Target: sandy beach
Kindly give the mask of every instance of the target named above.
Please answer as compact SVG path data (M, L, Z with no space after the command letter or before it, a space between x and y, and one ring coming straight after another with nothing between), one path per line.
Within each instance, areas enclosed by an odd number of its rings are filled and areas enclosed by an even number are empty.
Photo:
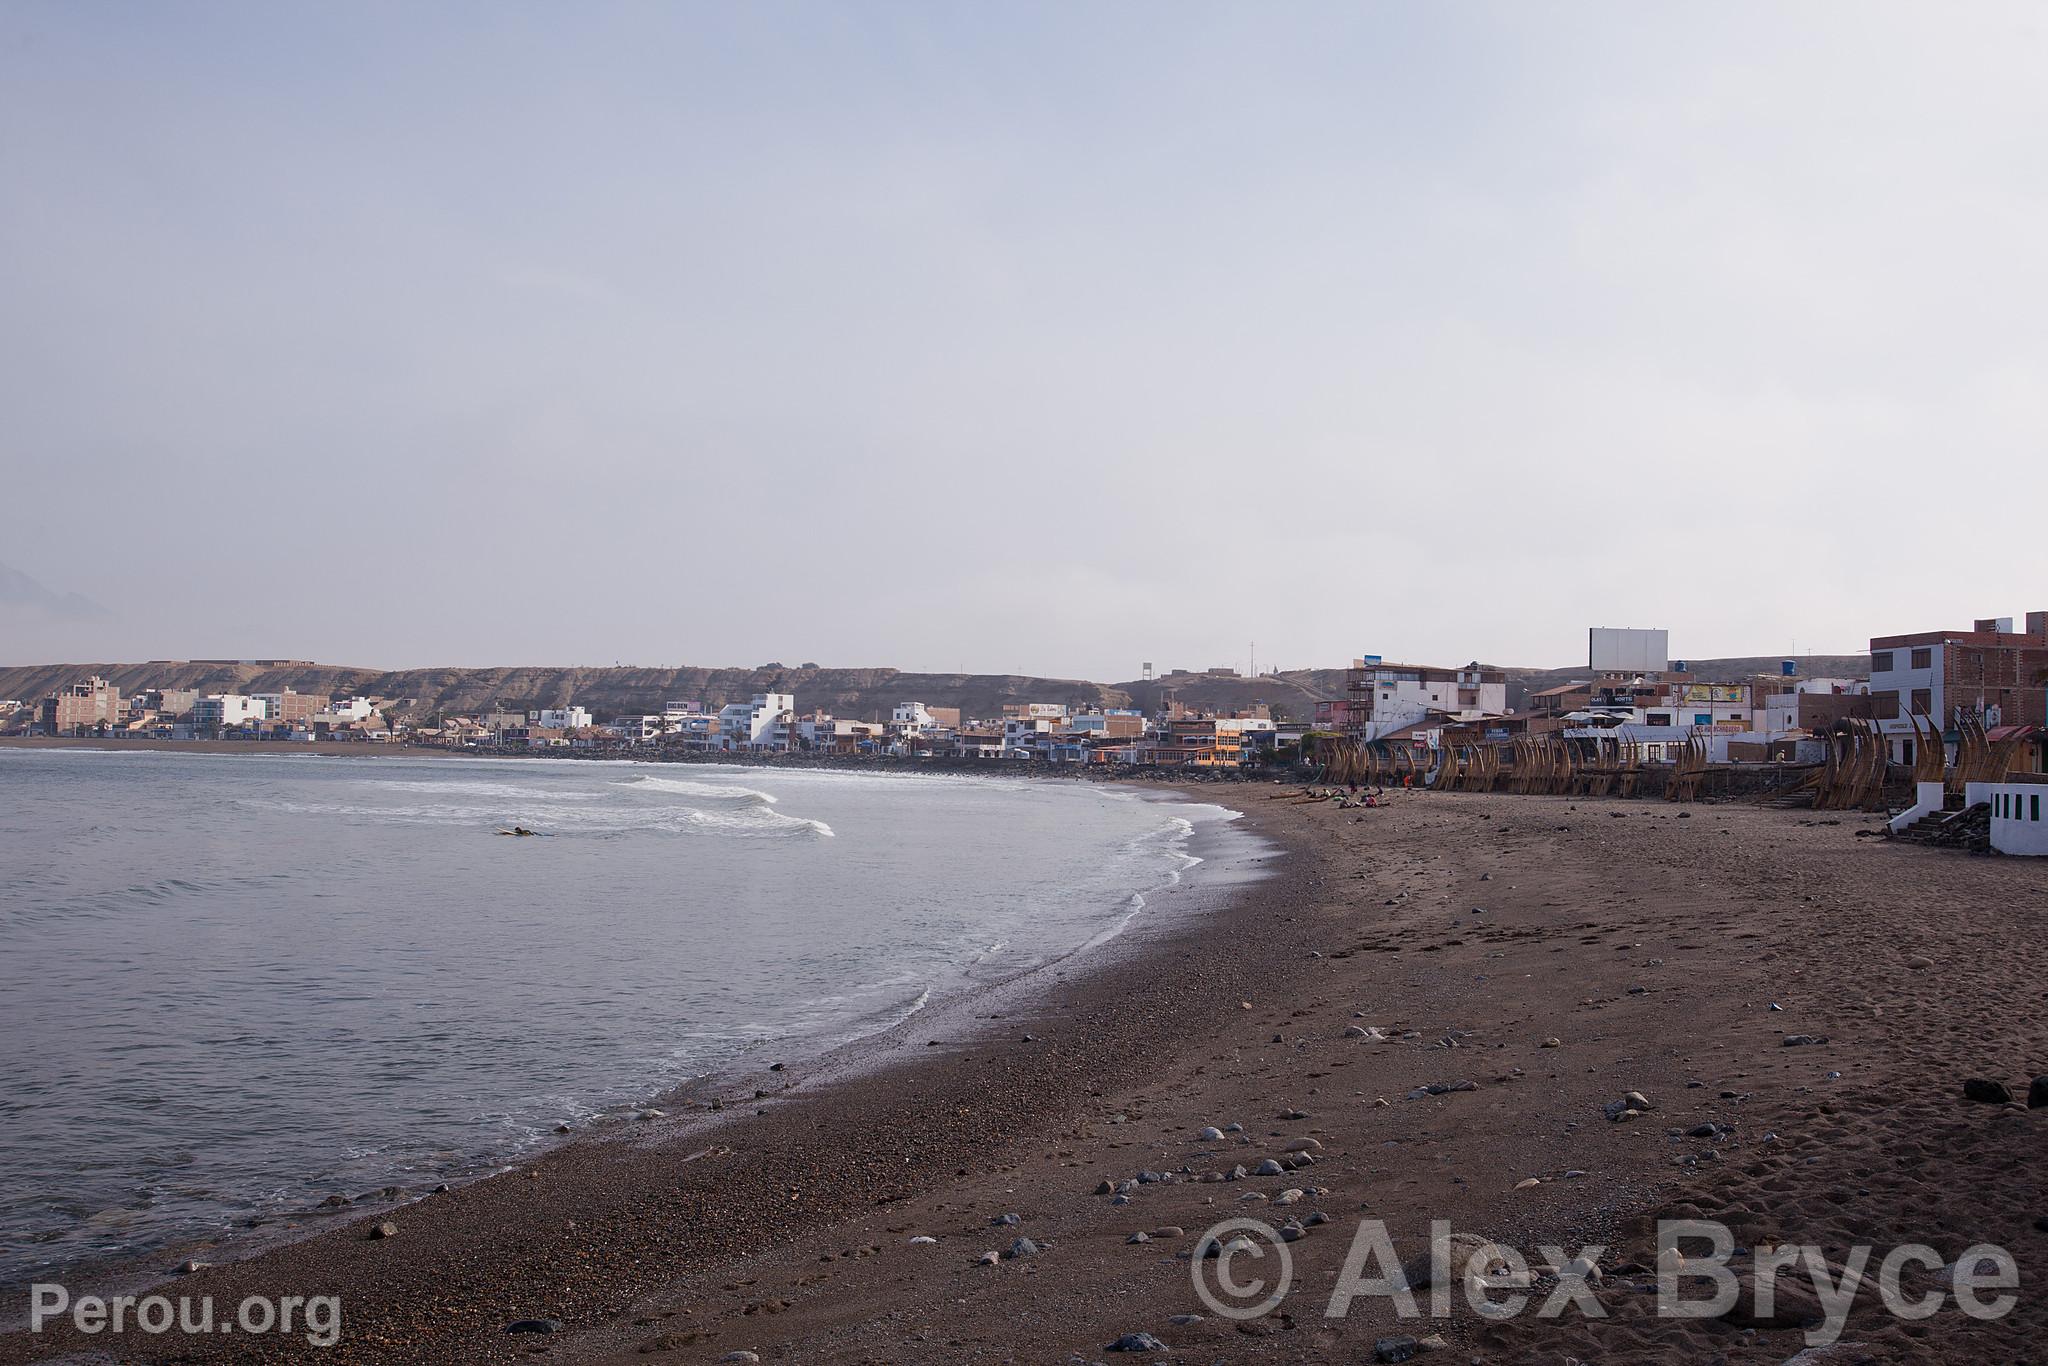
M1785 1362L1801 1350L1813 1300L1782 1277L1777 1313L1661 1320L1648 1291L1656 1216L1719 1218L1747 1249L1815 1243L1835 1266L1853 1245L1929 1244L1947 1261L1980 1241L2010 1249L2023 1277L2016 1310L1993 1322L1965 1318L1950 1299L1932 1318L1902 1322L1863 1294L1830 1361L2025 1361L2045 1319L2030 1282L2048 1247L2033 1201L2047 1115L1963 1098L1966 1078L1997 1078L2020 1096L2048 1060L2048 1027L2028 1005L2048 966L2041 867L1875 841L1870 817L1581 799L1419 794L1377 811L1272 799L1293 789L1249 785L1190 794L1242 808L1246 827L1278 850L1249 887L1202 876L1106 949L961 1001L822 1063L734 1078L670 1105L668 1116L571 1143L518 1170L396 1208L308 1215L316 1236L170 1283L180 1295L342 1295L343 1337L325 1350L295 1339L16 1333L0 1340L0 1363L97 1350L119 1360L713 1362L733 1351L802 1362L1094 1360L1124 1334L1154 1334L1164 1361L1366 1361L1396 1333L1427 1339L1418 1360ZM1359 1218L1383 1220L1402 1255L1421 1250L1430 1220L1517 1248L1605 1246L1592 1296L1605 1314L1489 1323L1458 1302L1444 1321L1399 1322L1384 1298L1325 1313ZM1302 1223L1289 1295L1273 1314L1232 1321L1197 1299L1188 1258L1204 1228L1236 1216ZM1315 1163L1266 1177L1249 1173L1305 1150ZM1617 1123L1605 1109L1632 1091L1649 1106ZM1025 1237L1037 1251L981 1264ZM517 1320L545 1320L553 1332L507 1333Z

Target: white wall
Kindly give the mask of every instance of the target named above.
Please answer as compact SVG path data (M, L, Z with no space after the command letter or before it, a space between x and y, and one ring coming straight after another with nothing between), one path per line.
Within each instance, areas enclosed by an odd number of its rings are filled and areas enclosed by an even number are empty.
M1983 784L1983 795L1992 808L1991 839L1994 848L2005 855L2048 856L2048 784L2031 783ZM1974 796L1979 785L1971 784Z

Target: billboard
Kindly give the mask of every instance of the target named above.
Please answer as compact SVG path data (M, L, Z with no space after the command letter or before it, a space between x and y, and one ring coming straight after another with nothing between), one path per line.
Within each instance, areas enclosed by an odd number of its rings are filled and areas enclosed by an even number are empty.
M1592 627L1589 631L1589 667L1596 672L1632 673L1665 672L1669 670L1668 647L1668 630Z

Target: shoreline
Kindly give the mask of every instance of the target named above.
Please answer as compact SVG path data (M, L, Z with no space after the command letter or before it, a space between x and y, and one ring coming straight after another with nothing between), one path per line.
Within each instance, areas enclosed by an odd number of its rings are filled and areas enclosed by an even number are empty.
M1236 890L1257 880L1279 849L1237 827L1240 814L1203 794L1163 791L1151 784L1129 784L1133 798L1171 813L1178 807L1212 806L1223 815L1190 821L1177 853L1187 861L1160 881L1132 890L1144 902L1070 950L984 978L966 963L924 1003L891 1022L865 1026L861 1020L775 1041L693 1077L651 1091L531 1148L509 1152L498 1167L450 1177L430 1194L438 1198L581 1146L638 1141L654 1126L663 1144L679 1143L764 1108L802 1099L806 1087L856 1085L869 1075L920 1060L925 1033L936 1032L961 1045L985 1042L1005 1012L1028 1012L1055 978L1097 970L1119 952L1134 928L1153 929L1163 896L1189 894L1200 915L1213 915ZM416 1190L397 1196L369 1192L334 1210L311 1208L284 1213L247 1229L174 1240L158 1248L36 1271L20 1282L0 1283L0 1342L25 1325L27 1311L14 1302L32 1283L59 1280L81 1293L140 1294L174 1288L179 1279L172 1267L193 1259L223 1266L247 1264L333 1232L337 1225L402 1213L429 1198ZM773 1094L754 1087L773 1063ZM636 1118L650 1109L664 1114L657 1127ZM188 750L188 742L162 742L165 747ZM223 741L238 752L252 747Z
M1287 851L1260 881L1220 897L1209 915L1161 917L1078 971L1050 967L1032 991L965 1009L962 1030L914 1016L896 1057L857 1077L814 1074L769 1106L782 1074L741 1075L705 1127L663 1121L576 1145L395 1213L398 1237L377 1241L354 1212L317 1237L179 1281L179 1294L340 1294L347 1308L337 1347L266 1340L266 1360L708 1362L740 1349L781 1361L1055 1361L1141 1330L1172 1344L1166 1360L1353 1363L1393 1333L1444 1335L1438 1360L1782 1363L1806 1346L1798 1294L1778 1316L1664 1320L1642 1290L1652 1216L1688 1212L1727 1221L1744 1243L1927 1244L1949 1259L1980 1240L2012 1247L2026 1276L2048 1262L2048 1237L2031 1224L2048 1113L1965 1102L1963 1076L2017 1078L2048 1055L2048 1022L2015 1007L2048 971L2048 902L2028 865L1858 839L1860 820L1797 812L1502 795L1417 794L1375 811L1245 797L1243 827ZM1603 1245L1602 1319L1402 1322L1376 1300L1326 1318L1325 1304L1359 1217L1383 1219L1404 1254L1435 1218L1517 1247ZM1293 1244L1294 1293L1278 1314L1239 1324L1210 1315L1194 1297L1186 1258L1202 1228L1247 1208L1277 1223L1284 1186L1333 1222ZM1896 1321L1857 1300L1847 1361L2022 1360L2048 1317L2043 1297L2025 1294L2008 1318ZM122 1359L241 1360L231 1341L127 1338ZM113 1344L68 1333L0 1338L0 1363ZM1316 1165L1272 1178L1222 1178L1303 1143ZM1095 1191L1143 1169L1165 1175L1118 1206ZM1624 1090L1645 1092L1653 1108L1629 1124L1602 1113ZM978 1255L1022 1233L1040 1253L984 1267ZM553 1319L560 1330L537 1338L504 1331L513 1319Z

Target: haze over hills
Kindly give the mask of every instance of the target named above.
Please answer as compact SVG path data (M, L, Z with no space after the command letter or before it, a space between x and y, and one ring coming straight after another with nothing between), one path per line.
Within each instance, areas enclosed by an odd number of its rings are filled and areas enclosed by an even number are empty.
M1226 674L1188 674L1111 684L1010 674L912 673L892 669L764 666L753 669L602 667L433 668L393 671L295 661L159 661L139 663L55 664L0 667L0 697L30 701L93 674L103 675L127 693L147 688L196 688L206 692L300 692L394 699L394 718L477 712L496 705L521 709L578 703L602 718L659 710L669 700L693 700L711 707L766 691L793 692L802 711L819 707L844 718L884 718L897 703L909 701L959 708L969 717L997 715L1005 702L1042 701L1085 707L1157 708L1168 689L1182 704L1221 711L1264 702L1282 719L1308 721L1316 701L1344 696L1345 674L1342 668L1287 671L1253 678ZM1688 661L1693 672L1704 681L1737 681L1778 672L1779 656ZM1548 669L1508 668L1510 706L1519 708L1528 692L1587 676L1584 666ZM1866 655L1802 657L1799 667L1809 676L1865 677Z

